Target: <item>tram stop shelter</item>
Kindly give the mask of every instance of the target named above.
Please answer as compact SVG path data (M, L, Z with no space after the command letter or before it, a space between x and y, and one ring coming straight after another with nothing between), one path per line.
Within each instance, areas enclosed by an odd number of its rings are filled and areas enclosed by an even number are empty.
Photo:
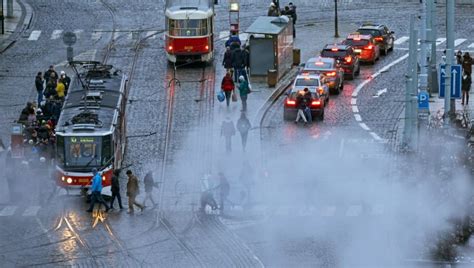
M249 41L250 57L249 64L251 76L266 76L272 72L276 72L276 79L278 80L292 67L293 61L293 29L291 20L286 16L275 17L265 16L260 16L250 25L246 31L249 36Z

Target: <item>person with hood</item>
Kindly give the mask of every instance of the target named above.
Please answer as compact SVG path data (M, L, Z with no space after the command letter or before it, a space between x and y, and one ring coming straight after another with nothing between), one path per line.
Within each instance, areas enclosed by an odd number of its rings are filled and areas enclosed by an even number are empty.
M472 66L474 63L474 62L469 53L470 52L465 52L463 57L462 66L463 69L469 77L472 73Z
M139 193L139 186L137 177L133 174L131 170L128 170L126 173L128 177L127 188L127 192L129 209L128 213L133 213L134 211L134 205L138 207L143 211L144 210L144 206L136 201L136 198Z
M245 112L242 112L240 117L237 122L237 129L240 133L241 137L242 147L245 152L246 149L247 140L248 136L248 133L251 127L250 121L249 120L246 116Z
M275 3L272 2L270 5L269 10L268 8L267 16L278 17L280 16L280 12L278 8L276 7Z
M110 204L110 208L113 209L114 209L113 205L115 200L115 198L117 198L120 210L121 209L123 209L121 197L120 192L120 184L119 179L120 171L119 169L115 169L113 172L113 174L111 182L111 188L112 196Z
M144 179L145 192L146 194L145 198L143 202L143 205L146 206L146 202L147 200L151 200L153 207L156 207L157 203L154 201L153 196L153 187L157 186L156 185L154 181L153 175L151 171L149 171L146 175Z
M237 82L238 82L238 78L242 75L242 71L244 67L244 58L242 54L242 50L241 50L240 46L233 50L232 55L232 66L234 70L234 81Z
M235 85L232 79L231 74L230 72L227 72L223 79L221 83L221 88L225 95L227 108L228 107L229 107L232 94L234 94Z
M226 116L226 118L223 122L221 128L221 137L224 137L225 139L226 148L226 152L231 152L231 142L232 136L234 136L236 131L235 128L234 123L231 121L229 116Z
M102 183L102 177L95 167L92 170L93 176L92 181L91 192L92 190L91 199L91 203L89 208L86 212L92 212L94 208L94 205L97 203L103 204L106 208L106 212L107 212L111 209L110 208L104 200L101 194L102 188L103 188Z
M464 104L468 105L469 99L469 93L471 86L472 80L471 75L469 75L464 69L462 79L462 100L461 104L464 105Z
M227 72L229 72L232 68L232 52L230 48L230 46L226 46L226 49L223 60L223 63L222 63Z
M66 71L62 71L61 70L60 75L59 81L63 83L65 87L65 96L67 96L67 95L71 81L71 78L64 72Z
M38 72L36 77L35 78L35 85L37 93L38 94L37 99L38 105L40 105L43 100L44 82L43 78L42 77L42 72Z
M239 79L239 88L240 96L242 103L242 110L240 110L244 112L247 111L247 98L251 91L250 90L248 82L244 77L245 76L240 76Z

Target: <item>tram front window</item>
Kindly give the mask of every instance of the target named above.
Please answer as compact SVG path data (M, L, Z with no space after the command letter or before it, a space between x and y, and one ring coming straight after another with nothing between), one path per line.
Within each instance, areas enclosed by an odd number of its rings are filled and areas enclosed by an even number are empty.
M192 19L178 20L174 20L170 19L168 27L169 34L173 36L202 36L208 34L208 24L207 26L208 20L206 19Z
M65 137L65 143L64 141L65 151L65 156L64 163L66 167L79 168L100 167L102 158L101 145L102 137Z

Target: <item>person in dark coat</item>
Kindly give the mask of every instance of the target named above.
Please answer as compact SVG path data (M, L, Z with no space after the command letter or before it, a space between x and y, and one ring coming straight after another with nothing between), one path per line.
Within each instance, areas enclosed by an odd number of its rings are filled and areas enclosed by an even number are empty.
M290 10L293 21L294 26L295 25L297 20L296 8L298 8L291 2L290 1L289 6Z
M280 5L280 4L279 0L272 0L272 2L275 6L278 11L280 11L281 10Z
M223 63L222 63L227 72L229 72L232 68L232 52L229 46L227 46L226 49L223 60Z
M120 171L121 170L117 169L113 171L113 174L111 184L111 188L112 196L110 204L110 208L113 209L114 209L113 205L115 200L115 198L117 198L120 210L121 209L123 209L120 191L120 186L119 179Z
M227 72L223 79L221 83L221 88L225 95L227 108L228 106L229 108L231 97L232 93L233 94L235 87L235 85L232 79L231 74L230 72Z
M38 105L40 105L43 100L44 82L43 78L42 77L42 72L38 72L36 77L35 78L35 85L37 92L38 95L37 100Z
M241 74L244 67L244 59L242 53L242 51L239 46L232 52L232 65L234 69L234 82L238 82L238 78L243 74Z
M474 63L474 62L469 53L470 52L465 52L464 57L463 55L462 67L466 74L470 76L472 73L472 66Z
M222 215L224 212L224 206L225 202L229 195L230 191L230 185L227 179L222 172L219 172L218 174L219 178L219 182L220 182L218 186L220 195L220 211Z
M469 92L471 87L472 81L471 75L465 71L463 72L462 81L462 103L460 104L464 105L464 104L468 105L469 99Z
M250 131L251 125L249 120L246 116L245 112L242 112L240 117L237 122L237 130L240 132L242 145L243 150L245 151L246 149L248 135L249 129Z
M25 106L22 110L18 121L22 122L26 122L28 120L28 116L30 113L31 109L33 109L33 104L31 102L27 102L26 107Z
M244 45L243 44L242 49L243 65L243 74L242 74L248 82L249 69L250 65L250 54L249 47Z
M307 119L309 123L312 123L312 116L310 106L312 99L312 94L307 87L306 89L305 87L304 92L304 97L306 105L305 112L306 119Z
M235 129L234 123L231 121L229 116L227 116L225 120L223 122L221 128L221 137L224 137L225 139L226 148L226 152L231 152L231 142L232 138L235 134L236 130Z
M231 34L228 39L225 43L226 48L227 47L231 47L230 48L232 51L236 46L240 47L241 43L241 41L239 37L236 33L231 33Z
M145 193L146 194L145 198L143 202L143 205L146 206L146 202L148 199L152 201L153 207L156 207L157 203L154 201L152 191L153 193L153 187L156 187L153 176L151 171L147 173L144 179Z
M43 77L47 84L50 80L50 78L54 77L53 78L54 81L54 79L57 80L53 82L57 82L58 76L57 72L54 70L54 66L52 65L50 65L49 69L44 73L44 77ZM52 77L53 72L54 74Z
M137 177L133 174L131 170L128 170L126 173L128 177L127 188L128 203L129 209L128 213L133 213L134 211L134 205L137 206L143 211L144 207L143 205L138 203L136 200L136 198L139 193L139 186Z
M277 17L280 16L280 12L279 8L276 7L275 3L272 2L270 5L269 10L268 8L267 16Z
M307 120L304 112L307 106L306 99L304 95L305 94L298 93L298 95L296 99L296 107L298 108L297 115L295 122L296 125L299 121L301 117L305 123L305 125L307 124Z

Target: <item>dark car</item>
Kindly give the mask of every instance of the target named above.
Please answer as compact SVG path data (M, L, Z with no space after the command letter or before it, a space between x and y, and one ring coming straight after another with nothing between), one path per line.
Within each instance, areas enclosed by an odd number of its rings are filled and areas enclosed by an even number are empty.
M395 38L394 36L394 32L389 30L387 26L380 24L366 23L357 29L358 33L365 35L372 35L376 43L380 48L380 50L384 55L388 55L388 51L393 51Z
M312 95L312 99L310 105L311 113L313 118L324 119L324 111L326 103L326 98L319 93L323 92L322 87L328 87L324 85L319 75L298 75L294 82L292 87L288 93L287 91L287 96L284 102L284 120L294 120L296 117L298 109L296 100L299 94L304 94L304 88L308 88Z
M343 90L344 84L344 71L339 61L333 58L325 57L315 57L309 59L304 65L303 69L300 71L303 73L311 73L324 75L326 78L326 82L329 88L330 93L335 94L339 94Z
M344 74L350 79L354 79L354 77L360 73L360 68L359 59L351 46L343 44L327 44L321 52L321 57L330 57L336 59L334 60L339 60L340 64L344 71Z
M380 55L380 49L371 35L364 35L357 33L353 33L348 36L342 43L352 46L354 50L355 54L359 57L360 61L365 62L369 62L373 65L379 59Z

